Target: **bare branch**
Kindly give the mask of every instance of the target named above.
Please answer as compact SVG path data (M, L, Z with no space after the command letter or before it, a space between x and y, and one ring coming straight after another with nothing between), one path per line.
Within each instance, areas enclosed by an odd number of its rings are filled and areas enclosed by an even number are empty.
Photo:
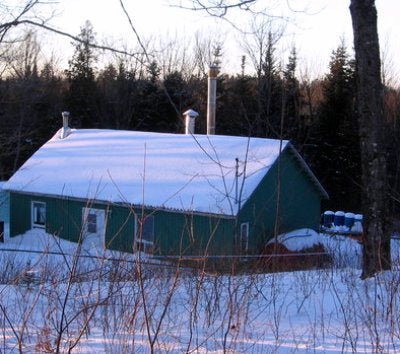
M209 15L217 17L223 17L227 15L229 9L238 8L247 11L253 11L252 6L256 4L258 0L233 0L235 1L227 0L208 0L204 1L200 0L191 0L192 6L186 6L182 4L176 5L172 5L172 7L177 7L188 10L197 11L206 11Z
M124 4L123 0L119 0L122 9L127 18L131 28L134 33L139 44L145 55L148 62L150 63L151 61L148 54L146 49L135 27L134 26L130 16L125 7Z
M24 24L29 25L47 30L62 36L67 37L73 40L82 43L86 42L76 36L71 34L49 26L43 23L41 23L31 20L26 19L22 20L17 20L17 19L10 22L6 23L0 25L0 34L4 29L7 31L12 27ZM134 53L123 50L117 49L110 46L96 44L94 43L87 43L90 47L106 51L108 51L133 57L140 62L145 65L145 64L139 57L140 53ZM1 41L2 36L0 40Z
M172 4L171 7L198 12L202 11L212 17L217 18L226 22L235 29L245 34L252 34L248 30L237 21L237 19L233 19L228 15L235 9L239 10L243 14L250 14L253 19L259 17L267 17L268 19L288 22L289 20L287 16L273 14L273 9L274 5L273 0L269 0L267 3L267 7L256 7L257 4L262 4L262 1L258 0L186 0L182 0L177 4ZM289 0L286 0L288 8L291 10ZM186 3L192 4L186 6ZM295 12L301 12L300 10Z

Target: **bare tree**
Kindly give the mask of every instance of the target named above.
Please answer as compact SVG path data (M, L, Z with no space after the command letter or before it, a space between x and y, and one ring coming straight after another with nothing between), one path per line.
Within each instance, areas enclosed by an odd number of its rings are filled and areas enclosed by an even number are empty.
M377 13L374 0L351 0L350 10L353 24L354 42L357 70L358 105L361 141L362 167L362 180L365 192L364 211L366 217L364 230L363 278L369 277L382 270L390 269L391 265L390 250L390 237L388 233L386 207L387 187L384 120L383 97L383 88L381 80L381 67L377 23Z

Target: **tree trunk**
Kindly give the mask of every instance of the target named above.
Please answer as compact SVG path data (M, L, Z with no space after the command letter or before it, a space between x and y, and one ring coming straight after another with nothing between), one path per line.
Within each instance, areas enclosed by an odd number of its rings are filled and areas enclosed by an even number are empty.
M357 91L360 132L362 168L362 181L364 189L363 211L364 215L364 233L363 266L362 278L367 278L383 270L390 269L391 265L390 250L390 236L388 232L386 206L387 192L384 119L383 102L383 88L381 80L381 69L377 23L377 13L374 0L351 0L350 9L353 24L354 44L357 69Z

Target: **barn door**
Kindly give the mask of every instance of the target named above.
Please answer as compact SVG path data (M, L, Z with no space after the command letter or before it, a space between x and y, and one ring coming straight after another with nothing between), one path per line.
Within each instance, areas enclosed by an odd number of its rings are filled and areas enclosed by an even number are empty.
M84 236L83 243L90 243L93 245L103 248L105 247L105 227L106 223L105 216L106 215L105 210L100 209L88 208L83 208L83 226Z

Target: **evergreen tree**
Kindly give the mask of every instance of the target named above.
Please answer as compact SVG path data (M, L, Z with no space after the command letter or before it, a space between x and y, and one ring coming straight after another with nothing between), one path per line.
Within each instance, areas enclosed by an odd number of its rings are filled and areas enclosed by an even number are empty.
M101 120L104 123L105 127L112 128L116 128L117 115L116 111L118 102L118 84L117 80L118 74L117 70L113 64L108 64L100 73L96 81L98 93L101 98L98 102L98 109Z
M183 125L181 121L181 117L177 115L177 111L181 113L185 111L187 107L192 106L194 103L193 99L190 96L190 92L187 84L183 78L182 74L178 71L174 71L166 76L163 83L166 93L164 92L164 97L167 92L168 96L167 100L163 99L165 105L163 109L163 117L161 121L163 125L167 131L175 132L181 130L182 130Z
M149 77L151 83L154 84L159 80L161 70L158 65L156 61L152 61L148 67L147 70Z
M290 54L287 65L283 73L284 81L284 97L283 101L285 104L285 120L283 136L287 139L292 139L299 144L303 143L304 139L304 126L300 120L300 96L299 83L296 77L297 59L297 55L295 47L293 47Z
M213 51L212 55L213 57L211 65L215 66L219 68L221 67L222 61L222 44L220 43L216 43L213 47Z
M359 186L360 174L360 164L359 133L355 105L355 72L354 61L349 58L344 43L341 43L337 49L333 52L329 66L330 70L323 83L324 99L319 110L319 123L317 135L318 143L318 174L322 180L322 184L326 187L330 196L330 207L334 209L344 209L356 211L360 211L360 203L361 191Z
M38 142L39 146L49 139L60 127L62 123L61 116L62 108L63 106L62 97L64 82L62 78L56 72L54 63L52 61L45 63L40 73L39 77L41 85L41 96L40 100L36 105L36 109L41 124L38 125L39 133L41 141Z
M95 42L95 35L91 23L87 21L78 36L82 41L75 43L75 51L73 56L69 63L69 68L66 72L69 84L66 101L67 106L66 109L70 111L77 125L85 128L99 126L100 124L97 106L96 104L97 98L97 94L94 70L94 65L96 61L96 57L90 44Z
M219 98L217 108L217 133L227 135L250 136L253 134L252 125L257 115L257 104L256 81L254 78L247 75L239 75L235 77L231 77L225 76L223 81L219 85L220 89L219 94Z
M279 70L275 54L275 42L272 33L269 32L266 45L267 47L263 60L260 66L261 71L260 72L258 87L258 99L259 111L255 118L255 123L252 128L252 135L263 137L280 138L280 126L282 106L281 91L282 83L279 74Z
M245 76L246 62L246 57L244 54L241 59L241 76L243 77Z
M135 72L127 69L126 65L121 61L118 66L118 71L116 85L117 83L117 95L116 114L115 121L117 129L134 129L134 116L136 108L135 105L138 99L138 82L136 78Z

